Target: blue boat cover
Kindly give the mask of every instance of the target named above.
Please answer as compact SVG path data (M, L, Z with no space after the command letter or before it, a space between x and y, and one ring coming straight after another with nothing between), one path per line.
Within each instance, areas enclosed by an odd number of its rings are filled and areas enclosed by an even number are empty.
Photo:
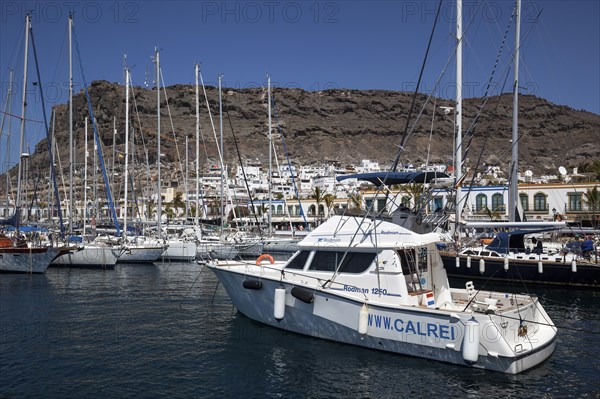
M33 226L20 226L19 231L24 233L37 232L46 232L50 231L46 228ZM16 230L16 228L11 226L5 229L7 231L12 231Z
M509 251L516 252L525 252L524 236L528 234L536 233L554 230L552 227L548 229L532 230L517 230L506 232L499 232L490 244L486 246L486 249L495 251L499 253L508 253Z
M417 171L413 172L375 172L347 175L341 175L336 178L337 181L354 178L371 182L377 186L384 184L388 185L414 183L428 183L435 178L446 178L450 177L446 173L430 171L425 172L421 171Z

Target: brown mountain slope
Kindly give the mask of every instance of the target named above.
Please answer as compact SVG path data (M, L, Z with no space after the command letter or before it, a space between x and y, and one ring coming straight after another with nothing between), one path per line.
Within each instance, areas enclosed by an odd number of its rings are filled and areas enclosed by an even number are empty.
M394 158L400 143L411 101L411 93L373 90L331 90L320 92L275 88L273 94L276 104L273 120L274 130L280 122L290 158L304 164L338 160L343 164L357 164L362 159L372 159L388 165ZM519 121L520 139L519 144L520 170L531 169L537 174L555 173L560 165L570 167L600 158L600 115L553 104L537 97L522 94L520 98ZM243 159L268 160L267 123L267 97L265 89L223 89L223 126L226 163L238 163L229 118L237 138ZM482 160L508 169L512 120L512 95L507 94L489 99L475 128L468 162L472 167L483 149ZM401 162L419 164L425 161L430 147L429 162L447 162L452 158L453 135L453 114L445 115L441 109L436 109L431 136L433 106L430 102L425 108L413 133L407 140ZM123 152L125 91L123 86L103 81L94 81L89 89L99 129L105 147L104 154L110 164L114 115L117 129L116 145ZM179 153L184 160L185 133L190 137L190 159L194 158L195 107L194 86L176 85L166 88ZM135 87L135 108L132 104L131 118L137 144L141 144L140 126L149 152L149 162L156 162L156 91ZM203 137L202 162L217 162L217 146L208 116L205 97L201 96L200 112ZM171 162L177 158L177 152L164 93L162 92L161 119L162 151ZM84 117L88 115L84 95L80 93L74 98L74 126L78 151L76 159L82 160ZM57 139L62 151L68 147L68 106L56 106ZM470 126L482 99L475 98L464 101L463 135ZM219 134L218 95L216 88L206 88L218 140ZM45 142L37 144L35 162L47 163ZM427 97L420 95L417 101L417 115ZM437 100L437 106L453 106L452 102ZM281 140L277 139L278 155L282 158Z

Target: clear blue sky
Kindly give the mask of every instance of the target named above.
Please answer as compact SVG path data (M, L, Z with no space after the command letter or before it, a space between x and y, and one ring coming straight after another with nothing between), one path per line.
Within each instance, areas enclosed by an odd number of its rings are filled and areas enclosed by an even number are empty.
M1 0L0 5L0 48L1 104L4 111L10 68L15 68L16 88L12 104L12 114L20 114L23 21L27 10L33 10L32 22L48 107L67 101L68 62L67 17L73 3L76 33L87 81L102 79L114 82L123 81L123 56L126 52L134 84L143 85L147 72L151 81L153 72L152 55L156 45L161 51L161 64L166 84L193 83L194 62L201 62L205 83L215 85L217 74L224 74L223 85L231 87L254 87L265 84L267 72L271 75L275 86L296 87L312 90L335 88L413 90L433 23L437 1L173 1L21 1ZM600 114L600 2L596 0L524 1L522 6L521 93L537 95L555 103ZM464 0L465 38L464 61L464 97L482 97L513 8L513 1L493 1L481 2ZM445 1L421 89L430 92L454 48L454 1ZM514 43L514 24L510 29L506 48L494 80L496 94L502 85ZM452 60L437 92L443 97L453 98L455 69ZM45 135L40 123L30 122L26 140L32 146ZM42 120L39 98L32 94L28 100L28 118ZM5 170L8 120L0 144L0 171ZM11 145L13 155L18 153L19 122L13 117ZM74 63L75 92L82 87L77 58ZM30 57L29 90L34 94L35 68ZM511 71L505 91L510 91Z

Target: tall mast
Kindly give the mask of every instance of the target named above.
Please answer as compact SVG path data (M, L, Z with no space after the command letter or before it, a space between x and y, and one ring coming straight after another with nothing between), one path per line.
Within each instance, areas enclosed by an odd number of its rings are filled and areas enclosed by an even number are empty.
M88 150L88 117L85 117L84 132L84 148L85 146L84 153L84 190L83 194L84 200L84 206L83 229L83 235L85 235L86 227L86 223L88 214L87 203L87 169L89 153Z
M155 51L156 73L157 102L157 190L157 236L159 240L161 237L161 222L162 210L161 187L161 157L160 116L160 69L159 52L157 48Z
M222 108L222 89L221 85L222 81L222 75L219 75L218 80L219 107L220 129L220 138L221 160L221 193L220 204L221 210L220 214L221 218L220 231L221 237L224 232L224 216L225 212L224 197L224 168L223 145L223 131Z
M456 36L457 40L456 63L456 108L455 106L456 133L455 162L456 202L456 227L460 223L462 215L462 207L463 209L460 181L462 174L462 37L463 33L462 28L462 0L456 0ZM460 235L457 228L457 243L460 243Z
M511 178L509 186L509 222L515 222L516 218L518 199L518 97L519 83L518 79L519 65L520 30L521 0L516 0L516 10L515 14L516 20L515 45L514 70L513 103L513 112L512 137L511 170L510 174Z
M185 141L185 166L186 164L184 180L185 198L185 216L186 224L188 219L189 211L189 190L188 186L189 170L189 155L188 157L189 149L189 138L186 132Z
M130 73L126 66L125 71L126 100L125 109L125 151L124 184L124 236L127 237L128 203L128 169L129 147L129 93Z
M199 224L199 166L199 131L200 127L199 112L199 73L199 66L197 63L195 66L195 83L196 117L195 136L196 142L196 163L195 167L196 177L196 204L195 225L198 226Z
M56 114L55 107L52 110L52 130L51 134L52 156L51 162L52 164L49 170L48 200L48 221L50 222L52 221L54 206L54 192L51 187L55 178L54 173L55 169L54 167L55 163L56 151L55 128L55 124Z
M269 74L267 77L268 91L267 90L268 98L268 129L269 151L269 171L268 182L269 200L268 223L268 228L269 236L273 235L272 234L272 175L273 177L272 168L272 131L271 96L271 82Z
M94 208L94 212L93 216L95 220L99 215L98 208L97 183L97 151L98 149L96 140L93 140L94 144L93 171L93 188ZM95 222L94 226L96 225L98 221L96 219Z
M2 132L4 127L5 120L8 113L12 113L12 105L9 111L9 104L11 104L12 100L13 73L13 69L10 69L9 74L9 83L6 102L4 112L2 116L2 121L0 125L0 137L2 136ZM11 123L9 118L9 128L7 133L6 158L6 169L5 173L6 177L6 200L5 205L8 212L9 198L9 181L10 183L9 174L9 170L10 148Z
M15 211L17 219L16 221L18 227L20 224L21 188L21 179L23 167L22 164L22 156L24 149L24 144L25 126L26 118L25 118L27 102L26 101L27 76L28 56L28 46L30 22L30 14L27 13L25 23L25 41L23 74L22 97L22 110L21 115L20 136L19 163L17 181L17 193L15 207Z
M110 176L111 181L115 181L115 169L116 145L115 147L116 141L116 137L117 133L116 126L116 116L113 116L113 130L112 151L112 157L111 174L111 178Z
M69 14L68 22L69 36L69 176L71 182L69 192L69 233L73 235L73 212L74 208L73 189L73 169L74 165L73 152L73 84L72 57L72 22L73 24L72 14Z

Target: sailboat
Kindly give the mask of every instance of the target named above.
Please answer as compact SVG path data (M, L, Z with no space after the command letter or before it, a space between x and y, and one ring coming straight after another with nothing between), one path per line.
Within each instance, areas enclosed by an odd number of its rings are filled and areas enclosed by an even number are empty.
M161 217L160 182L160 75L159 54L156 50L157 83L158 117L158 185L159 189L158 194L158 239L154 239L144 236L131 237L127 235L128 181L128 154L129 132L129 88L131 81L129 70L125 67L126 85L126 108L125 113L126 117L125 130L125 143L126 148L125 153L125 210L124 252L119 258L118 263L151 263L158 260L167 247L165 243L161 241L161 228L160 221Z
M19 162L17 179L18 183L14 214L10 221L14 228L11 237L0 230L0 272L44 273L54 258L65 249L42 244L26 237L20 226L21 218L21 197L23 166L23 157L20 157ZM31 28L30 14L27 14L25 20L25 36L24 59L23 81L22 90L22 106L20 132L20 150L19 154L23 154L26 117L26 102L28 58L29 35Z
M554 250L534 237L566 226L565 222L526 222L519 211L518 178L518 149L519 135L518 130L519 66L521 1L517 0L515 6L515 17L516 23L515 38L512 137L511 144L511 166L508 204L509 222L468 222L464 224L465 228L511 230L499 232L491 243L479 245L479 239L467 245L461 245L460 239L461 235L457 235L457 250L442 250L442 259L449 275L478 279L561 285L600 287L600 264L570 252ZM460 134L460 121L462 117L458 110L462 100L457 89L457 126ZM460 142L457 138L457 176L460 176ZM460 55L457 51L457 82L462 80L460 64ZM456 206L456 220L461 221L460 211L463 206ZM460 201L460 184L458 186L455 198ZM526 239L533 241L533 248L525 244Z
M183 261L192 261L196 259L197 254L196 233L199 229L196 216L196 223L194 227L180 226L167 226L166 231L166 243L168 246L161 256L162 260ZM196 155L196 179L197 187L196 191L198 196L199 138L199 112L198 81L199 65L195 64L196 88ZM189 191L187 187L187 174L188 164L187 159L188 143L186 138L186 173L185 180L186 204ZM195 209L198 210L198 205Z
M267 135L269 146L268 192L267 225L267 236L255 237L247 239L245 243L238 244L238 249L241 255L246 256L259 256L264 253L292 254L298 250L299 238L290 236L278 236L274 234L272 217L273 213L273 136L272 113L271 78L268 74L267 79L268 125L268 131Z
M223 154L223 127L222 104L222 75L218 75L218 82L219 108L220 142L217 147L220 167L219 171L220 177L220 199L219 203L220 211L220 225L218 234L210 234L202 229L198 228L196 234L198 239L196 243L197 247L196 258L198 262L203 263L212 259L218 259L225 260L232 259L239 255L236 245L228 240L225 229L225 209L226 205L225 198L225 187L227 183L227 172L225 166ZM212 116L210 112L210 107L207 99L207 107L212 125ZM201 75L198 70L198 74L204 90L204 83ZM216 131L213 123L213 131L215 135L216 142ZM204 91L205 97L207 93Z
M96 268L102 268L107 269L114 268L119 257L123 252L120 245L101 241L83 242L83 238L73 236L73 225L74 203L73 184L70 185L69 208L69 242L73 243L80 242L66 253L56 258L51 265L58 266ZM74 141L73 136L73 82L72 59L72 32L73 18L70 14L68 19L69 39L69 128L70 160L69 175L71 183L73 180L73 145ZM85 152L86 172L87 170L87 141L88 131L86 117L85 122ZM87 190L86 183L83 190Z

